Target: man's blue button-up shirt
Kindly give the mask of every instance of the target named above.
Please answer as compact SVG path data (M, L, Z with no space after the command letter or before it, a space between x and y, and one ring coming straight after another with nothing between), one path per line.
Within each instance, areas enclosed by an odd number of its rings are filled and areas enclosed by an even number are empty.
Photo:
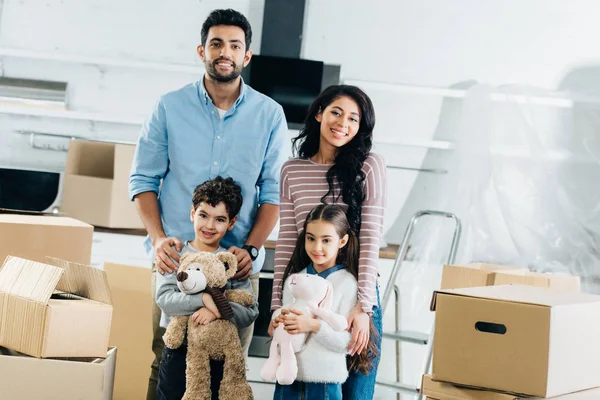
M262 203L279 204L279 190L280 170L288 152L286 148L290 146L287 125L282 107L274 101L249 87L242 81L239 97L221 120L217 109L208 94L201 80L164 95L157 103L153 112L142 128L135 153L130 176L129 193L131 198L142 192L153 191L159 194L159 205L162 224L166 235L178 237L182 242L194 239L194 231L190 216L193 190L197 185L217 176L232 177L242 188L243 204L234 228L225 235L221 242L222 247L236 246L241 247L245 242L252 227L258 207ZM145 243L147 250L153 258L151 243L148 237ZM253 272L258 272L263 264L258 261L253 267Z

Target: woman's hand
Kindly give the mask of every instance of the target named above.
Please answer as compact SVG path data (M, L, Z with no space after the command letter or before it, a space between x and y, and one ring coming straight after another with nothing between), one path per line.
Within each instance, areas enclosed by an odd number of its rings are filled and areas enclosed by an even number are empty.
M362 310L360 303L357 303L356 307L351 311L348 317L348 325L352 335L352 337L347 349L350 355L360 354L367 346L370 338L370 316Z
M316 319L306 315L300 311L295 309L292 309L289 314L285 316L283 322L284 328L287 332L291 334L306 333L317 333L320 328L320 321Z
M285 309L282 309L280 314L274 319L273 319L269 325L268 329L268 333L271 338L273 337L273 333L275 329L279 326L279 324L284 322L284 316L288 314L289 314L289 310Z
M205 325L217 319L216 315L211 312L210 310L205 307L202 307L192 315L192 318L196 326L200 324Z

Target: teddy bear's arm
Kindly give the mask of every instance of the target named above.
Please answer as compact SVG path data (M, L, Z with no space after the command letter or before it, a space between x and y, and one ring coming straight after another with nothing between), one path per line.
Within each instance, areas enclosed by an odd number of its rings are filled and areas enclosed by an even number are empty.
M231 289L225 291L225 295L229 301L240 304L244 306L248 307L253 305L255 301L254 296L250 293L246 291L238 289Z
M184 340L186 332L189 316L173 316L167 328L163 337L166 346L171 349L175 349L179 348L182 344Z

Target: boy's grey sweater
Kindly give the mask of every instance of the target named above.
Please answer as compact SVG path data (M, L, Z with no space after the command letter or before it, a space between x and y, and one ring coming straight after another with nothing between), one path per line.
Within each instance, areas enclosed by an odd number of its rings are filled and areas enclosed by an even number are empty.
M160 326L166 329L172 316L191 315L203 306L202 297L202 292L191 296L180 292L177 286L176 273L166 274L162 275L156 271L156 302L162 311L161 315ZM259 313L256 298L254 303L251 307L246 307L236 303L230 302L234 315L231 321L239 330L249 326L255 321ZM253 294L250 280L236 280L230 279L226 285L226 289L238 289L247 291ZM187 252L199 252L186 241L179 256ZM226 251L224 247L219 247L214 253Z

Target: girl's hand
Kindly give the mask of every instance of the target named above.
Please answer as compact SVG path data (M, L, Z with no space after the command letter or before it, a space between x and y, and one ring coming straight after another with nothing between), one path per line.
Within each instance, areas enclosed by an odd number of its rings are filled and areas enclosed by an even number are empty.
M279 326L279 324L284 322L284 316L288 314L290 310L282 310L282 311L279 316L272 320L268 328L268 333L271 338L273 337L273 333L275 329Z
M284 328L287 332L291 334L306 333L317 333L320 328L320 321L314 318L309 317L300 311L293 308L290 313L284 317Z
M348 325L351 330L352 337L347 349L350 355L360 354L367 346L370 338L370 318L368 314L362 310L360 303L357 303L357 305L350 313L348 317Z
M210 310L205 307L202 307L192 315L192 318L196 326L200 324L205 325L217 319L217 316L210 311Z

